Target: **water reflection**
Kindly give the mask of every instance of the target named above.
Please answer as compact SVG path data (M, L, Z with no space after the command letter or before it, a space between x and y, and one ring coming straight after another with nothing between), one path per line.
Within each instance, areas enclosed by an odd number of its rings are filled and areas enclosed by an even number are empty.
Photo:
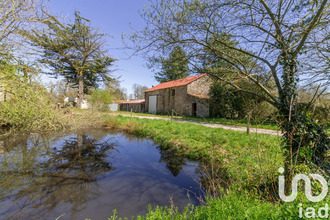
M160 148L159 148L161 155L160 160L158 161L166 163L166 168L171 172L173 176L178 176L183 167L184 166L186 165L186 161L185 157L175 153L175 151L170 149L164 150Z
M60 204L69 203L71 207L71 217L75 219L75 214L86 208L88 201L97 197L101 194L99 185L95 180L105 174L115 169L108 159L110 155L115 149L116 144L106 139L101 142L92 137L81 134L77 134L76 136L65 138L63 143L52 148L44 147L40 138L22 138L19 147L15 147L8 152L1 160L1 179L5 180L1 185L1 197L3 198L9 195L12 200L2 207L0 214L12 218L18 219L28 217L34 220L34 215L39 216L36 218L44 218L49 212Z
M113 209L117 209L121 218L146 213L148 204L157 205L169 205L170 196L173 196L174 203L180 208L184 207L189 201L198 206L197 199L187 197L186 188L198 194L199 186L198 179L200 175L196 171L197 162L192 165L183 157L174 154L174 152L161 150L150 141L120 134L109 134L109 131L99 130L77 132L70 134L55 134L24 136L7 139L0 143L0 215L7 219L55 219L60 216L64 219L105 219L111 215Z
M86 181L95 181L97 177L98 177L105 173L113 170L112 163L108 159L110 153L114 151L115 143L109 143L109 140L106 140L100 143L95 139L86 135L78 134L77 137L66 140L64 145L59 149L54 147L51 153L49 161L41 163L41 167L46 170L47 170L46 174L53 177L57 177L65 179L72 179Z

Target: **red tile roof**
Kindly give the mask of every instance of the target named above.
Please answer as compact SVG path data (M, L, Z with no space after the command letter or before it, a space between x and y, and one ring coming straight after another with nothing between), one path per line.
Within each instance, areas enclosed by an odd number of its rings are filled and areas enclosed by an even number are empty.
M119 104L135 104L144 103L145 101L145 99L139 99L141 100L138 100L124 101Z
M198 75L181 79L176 80L163 83L162 83L147 90L144 92L148 92L163 89L174 87L182 86L187 85L192 82L206 75L207 74L202 74Z

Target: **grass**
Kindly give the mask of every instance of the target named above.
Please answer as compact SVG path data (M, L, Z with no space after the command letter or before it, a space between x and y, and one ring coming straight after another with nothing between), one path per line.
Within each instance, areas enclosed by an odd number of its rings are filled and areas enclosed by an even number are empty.
M229 125L242 126L246 127L247 125L247 119L234 119L216 118L212 118L212 117L208 118L204 118L189 116L175 116L172 118L179 120L184 120L200 122L211 123ZM279 130L278 126L277 126L275 121L263 120L252 120L250 121L251 127L258 128L260 128L274 130ZM138 113L132 112L134 113L123 111L119 111L121 112L116 112L116 114L127 115L139 116L156 117L167 118L171 118L171 116L167 115L157 115L146 113Z
M199 220L212 219L216 220L221 219L230 219L241 220L254 219L258 220L261 219L265 220L269 219L274 220L286 220L309 219L305 217L306 212L306 208L311 207L315 208L317 216L319 208L325 207L325 204L329 204L329 197L322 202L317 203L313 203L303 199L297 200L290 203L280 204L273 204L268 202L264 202L259 198L249 193L238 193L234 190L230 190L224 197L216 199L210 197L205 205L196 207L189 205L181 212L177 210L174 206L168 207L149 207L149 212L144 216L138 216L134 219L140 220L144 219L153 220L160 219L164 220L171 219L195 219ZM303 205L302 218L299 215L299 204L301 201ZM112 220L117 220L116 213L109 219ZM322 219L315 216L313 219Z
M199 125L158 120L143 119L119 116L115 117L109 116L106 122L107 128L116 129L149 138L160 144L164 148L171 149L191 159L202 159L212 163L218 163L226 171L225 178L229 179L230 185L226 188L216 188L222 192L220 197L208 197L205 205L195 207L188 204L185 209L180 211L173 205L169 207L149 207L148 213L143 216L138 216L133 219L146 219L150 220L157 219L239 219L300 219L299 204L303 204L302 219L306 219L305 215L307 207L313 207L316 211L316 220L317 218L317 212L320 207L324 208L329 202L329 196L323 201L316 203L309 202L303 193L299 194L297 199L290 203L281 203L277 200L269 201L271 195L267 194L262 194L262 187L266 188L267 184L277 183L278 175L278 168L283 166L283 158L281 148L281 138L277 136L266 135L262 134L247 134L235 131L210 128ZM118 219L115 211L114 214L108 219L113 220Z
M242 186L258 186L268 180L271 181L275 178L278 167L282 166L283 160L280 145L281 141L280 137L262 134L247 134L240 132L222 129L216 129L188 123L183 123L158 120L153 120L134 118L118 116L119 117L110 117L106 123L109 128L122 130L137 135L141 135L151 139L158 143L163 147L173 149L178 153L190 159L213 161L221 164L226 169L231 182L235 182Z

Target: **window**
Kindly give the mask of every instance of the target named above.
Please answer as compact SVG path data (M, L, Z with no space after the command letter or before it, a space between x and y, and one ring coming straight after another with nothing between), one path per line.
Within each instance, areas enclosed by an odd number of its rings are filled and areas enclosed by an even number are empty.
M175 96L175 89L172 89L172 96Z

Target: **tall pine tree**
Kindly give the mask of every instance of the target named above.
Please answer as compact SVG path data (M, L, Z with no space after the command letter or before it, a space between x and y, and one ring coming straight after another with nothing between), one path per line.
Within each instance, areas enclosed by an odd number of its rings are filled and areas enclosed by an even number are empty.
M88 20L80 16L79 12L75 11L75 20L73 24L63 24L50 14L48 19L42 22L49 28L45 32L41 33L37 31L27 32L21 33L28 37L34 44L42 49L42 55L40 62L48 65L52 71L50 74L63 76L65 80L78 89L78 98L77 107L81 109L81 104L85 93L86 93L92 88L97 87L100 82L106 82L112 79L109 74L109 68L115 60L107 55L107 51L104 48L104 34L99 33L96 29L90 26Z
M179 79L185 78L190 75L189 74L189 69L188 65L189 61L183 49L179 46L178 46L173 49L173 50L169 55L169 59L162 58L157 62L160 62L162 66L161 71L155 74L155 79L159 82L161 83Z

